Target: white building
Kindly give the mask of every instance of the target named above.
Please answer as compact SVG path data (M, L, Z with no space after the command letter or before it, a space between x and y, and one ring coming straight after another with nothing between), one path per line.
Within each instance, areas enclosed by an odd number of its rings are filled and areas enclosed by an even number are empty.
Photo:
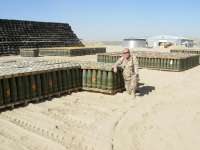
M159 35L161 36L156 36L148 38L148 46L151 46L156 47L160 45L162 43L168 43L170 42L174 45L180 45L188 47L193 47L193 40L181 37L177 37L164 35Z

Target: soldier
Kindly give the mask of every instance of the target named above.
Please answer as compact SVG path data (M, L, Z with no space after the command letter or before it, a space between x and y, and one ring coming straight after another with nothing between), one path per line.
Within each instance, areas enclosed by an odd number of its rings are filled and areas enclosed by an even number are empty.
M126 48L123 51L124 56L119 59L115 64L114 68L114 72L117 73L117 66L122 65L123 71L123 75L125 83L125 87L128 94L131 95L131 100L135 99L135 93L137 89L137 84L139 77L139 69L137 57L135 56L132 57L130 54L130 50Z

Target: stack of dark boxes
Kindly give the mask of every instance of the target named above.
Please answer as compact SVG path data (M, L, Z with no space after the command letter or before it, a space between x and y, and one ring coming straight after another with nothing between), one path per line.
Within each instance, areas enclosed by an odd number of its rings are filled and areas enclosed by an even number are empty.
M12 20L0 19L0 55L4 55L19 54L19 49L22 48L33 48L54 47L84 47L84 46L73 32L69 24L63 23L40 22L30 21Z

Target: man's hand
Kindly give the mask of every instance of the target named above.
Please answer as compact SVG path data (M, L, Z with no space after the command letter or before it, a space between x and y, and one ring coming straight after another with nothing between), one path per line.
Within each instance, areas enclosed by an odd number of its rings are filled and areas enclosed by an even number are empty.
M132 75L131 79L135 78L137 75Z
M116 73L117 73L117 66L116 68L115 66L113 71Z

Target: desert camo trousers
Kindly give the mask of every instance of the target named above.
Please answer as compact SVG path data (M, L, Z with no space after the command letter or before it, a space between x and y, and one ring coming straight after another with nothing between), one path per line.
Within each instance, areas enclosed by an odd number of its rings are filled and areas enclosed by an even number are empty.
M131 95L131 91L133 90L136 91L137 89L137 78L136 77L132 79L127 81L125 79L125 87L128 94Z

